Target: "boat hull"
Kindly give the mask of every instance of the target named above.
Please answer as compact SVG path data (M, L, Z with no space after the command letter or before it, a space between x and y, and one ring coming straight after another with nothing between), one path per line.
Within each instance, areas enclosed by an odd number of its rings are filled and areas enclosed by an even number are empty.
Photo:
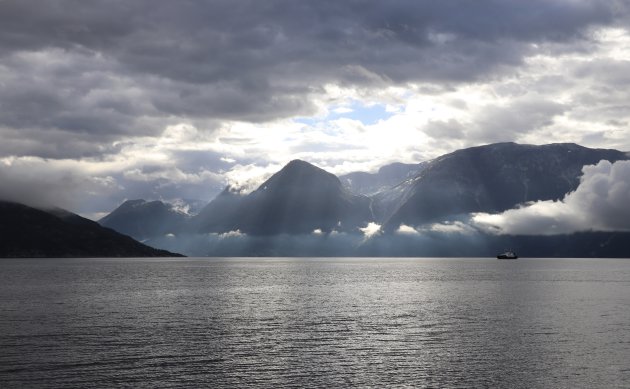
M506 251L497 255L497 259L517 259L518 257L518 256L515 252L511 251Z
M498 254L497 259L509 260L513 260L518 258L518 256L509 256L503 255L499 255Z

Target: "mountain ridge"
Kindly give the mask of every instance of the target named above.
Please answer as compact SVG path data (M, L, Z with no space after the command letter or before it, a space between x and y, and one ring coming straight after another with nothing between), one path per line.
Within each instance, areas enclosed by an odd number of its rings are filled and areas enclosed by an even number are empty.
M0 237L0 257L11 258L36 257L174 257L182 255L147 246L111 229L103 227L97 223L65 210L58 208L47 210L39 209L15 202L0 200Z
M143 240L158 235L162 235L179 231L183 228L190 216L179 211L172 205L158 200L148 201L141 199L136 199L132 200L128 200L123 203L113 211L99 220L98 223L105 227L111 228L126 235L129 235L139 240Z
M603 159L613 162L629 158L626 154L617 150L607 149L591 149L572 143L559 143L544 145L523 145L512 142L504 142L458 150L444 155L430 161L418 175L403 183L406 187L398 189L399 193L396 206L388 205L394 210L388 215L384 215L382 221L388 229L394 229L401 224L416 225L436 220L451 215L474 212L501 212L528 201L551 200L561 199L565 194L576 189L579 184L582 168L586 165L595 164Z
M150 237L152 244L198 255L218 255L222 253L238 255L272 255L309 253L331 255L335 253L362 255L457 253L466 252L466 246L455 252L447 235L463 223L469 223L474 213L499 213L533 201L559 200L578 187L584 166L597 164L601 159L615 161L628 159L628 154L612 149L592 149L570 143L542 145L521 145L511 141L457 150L417 165L393 165L404 176L403 180L370 196L355 194L335 175L302 160L292 160L252 192L246 194L228 186L200 212L186 221L183 228L169 236L162 235ZM584 232L583 236L589 253L620 253L623 249L619 235ZM476 238L486 242L478 246L470 246L470 253L480 253L480 247L510 241L507 236L498 237L476 229ZM570 250L553 250L553 242L574 242L570 239L540 237L549 253L577 253ZM514 237L514 242L531 242L536 238ZM615 242L614 249L603 251L609 239ZM187 241L199 248L187 251ZM434 251L440 241L447 242L440 250ZM319 250L319 245L336 245L325 249ZM396 245L409 246L409 252ZM418 169L411 176L408 169ZM426 251L418 245L428 244ZM432 225L438 225L438 230L432 230ZM287 244L298 245L289 249ZM369 242L379 242L375 247Z
M349 189L352 193L360 195L366 195L370 196L396 185L405 180L414 176L425 166L426 162L414 164L408 164L397 162L380 167L376 173L360 172L353 172L345 174L339 177L345 187Z

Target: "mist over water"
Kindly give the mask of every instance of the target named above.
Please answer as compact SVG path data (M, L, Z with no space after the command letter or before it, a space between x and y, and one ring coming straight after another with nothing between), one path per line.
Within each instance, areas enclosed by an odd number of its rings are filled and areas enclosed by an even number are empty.
M191 259L61 259L1 260L0 285L0 387L109 387L127 384L135 387L362 386L501 387L627 387L630 377L630 259L520 259L512 262L489 259L372 259L352 258L308 259L286 258L248 259Z
M237 231L221 234L182 234L150 239L143 242L153 247L194 257L393 257L493 257L499 252L510 249L525 257L591 257L624 258L628 256L627 242L630 241L630 232L595 232L545 236L519 236L484 234L477 231L452 232L448 231L414 231L414 233L377 233L372 236L354 233L304 234L281 234L269 236L257 236L244 234Z

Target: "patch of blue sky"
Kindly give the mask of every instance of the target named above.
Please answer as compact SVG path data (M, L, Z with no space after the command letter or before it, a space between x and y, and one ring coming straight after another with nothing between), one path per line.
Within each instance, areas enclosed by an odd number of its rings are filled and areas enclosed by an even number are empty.
M394 112L388 112L384 104L373 104L367 105L357 101L354 101L350 104L331 107L326 116L301 117L296 119L296 122L305 124L309 126L316 126L321 123L335 120L345 118L359 121L365 125L371 125L376 123L381 120L385 120L392 116Z

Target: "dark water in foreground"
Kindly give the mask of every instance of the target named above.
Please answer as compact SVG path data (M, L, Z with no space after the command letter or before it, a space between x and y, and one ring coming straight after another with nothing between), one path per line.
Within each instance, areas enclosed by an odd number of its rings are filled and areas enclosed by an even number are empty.
M520 259L512 262L487 259L287 259L82 259L0 260L0 387L109 387L125 385L133 387L364 386L572 388L579 387L630 387L630 260L606 259Z

